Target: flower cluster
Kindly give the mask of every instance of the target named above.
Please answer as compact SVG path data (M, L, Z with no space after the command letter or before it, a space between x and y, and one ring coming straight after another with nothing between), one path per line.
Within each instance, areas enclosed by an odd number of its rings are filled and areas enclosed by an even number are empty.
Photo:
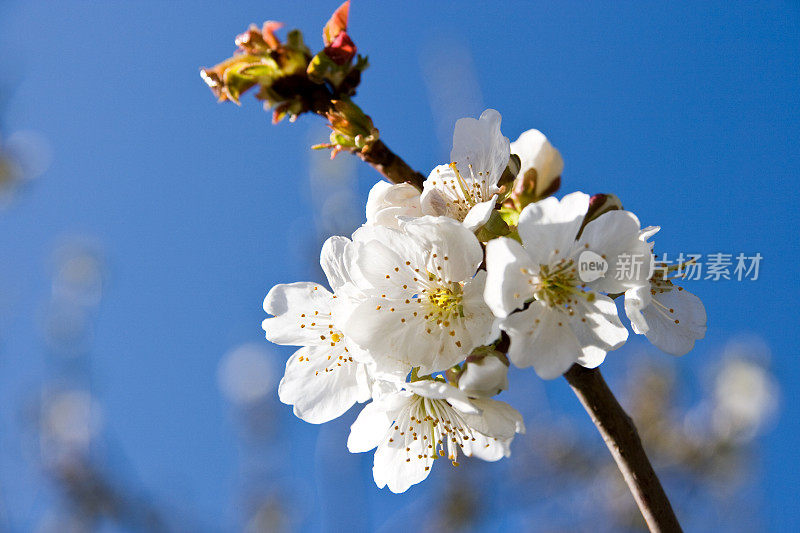
M525 132L513 144L500 132L501 114L488 109L478 119L464 118L456 123L450 162L432 169L421 192L410 184L377 183L368 195L366 223L349 238L333 236L324 244L320 260L331 290L313 282L274 286L264 301L266 338L275 343L301 346L288 361L279 389L280 401L294 406L295 415L311 423L322 423L341 415L356 403L368 402L352 426L347 445L351 453L375 449L373 474L377 485L398 493L425 479L436 459L446 457L456 465L459 454L494 461L509 455L512 438L525 430L521 415L507 403L492 398L508 387L508 366L531 367L545 380L560 376L574 364L595 367L627 340L628 331L621 321L614 298L624 295L624 308L634 330L668 353L683 355L705 334L706 313L699 299L674 283L669 270L651 261L624 279L603 275L616 270L625 257L653 257L651 238L659 228L642 228L636 215L622 209L615 197L574 192L558 200L550 195L559 187L563 161L559 153L537 129Z

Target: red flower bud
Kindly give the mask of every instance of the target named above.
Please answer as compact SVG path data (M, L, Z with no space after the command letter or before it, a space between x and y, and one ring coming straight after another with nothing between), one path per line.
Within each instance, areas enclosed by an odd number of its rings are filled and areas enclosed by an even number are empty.
M325 47L324 51L327 56L338 65L344 65L350 62L356 53L356 47L352 40L349 37L346 31L341 31L334 39L331 44Z

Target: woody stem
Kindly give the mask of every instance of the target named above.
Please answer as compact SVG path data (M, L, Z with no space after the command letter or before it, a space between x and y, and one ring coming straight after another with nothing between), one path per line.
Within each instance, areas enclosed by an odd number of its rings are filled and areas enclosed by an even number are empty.
M409 183L421 190L425 177L420 173L412 169L403 159L398 156L391 150L380 140L378 140L362 150L355 152L358 157L369 164L389 181L393 183Z
M564 376L589 415L603 438L626 482L650 531L655 532L681 532L682 530L664 490L645 452L640 438L632 420L620 405L609 388L598 369L588 369L576 364L567 371Z

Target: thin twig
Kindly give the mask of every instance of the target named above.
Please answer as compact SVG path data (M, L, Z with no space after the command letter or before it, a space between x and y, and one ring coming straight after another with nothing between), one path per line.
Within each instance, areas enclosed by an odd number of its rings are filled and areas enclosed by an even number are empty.
M382 141L378 140L366 149L355 152L360 158L372 166L389 181L393 183L410 183L422 191L422 186L425 179L424 175L412 169L407 163L388 148Z
M369 164L388 181L395 184L410 183L420 190L422 189L425 176L412 168L399 156L386 146L382 140L378 140L359 150L350 150L361 159ZM301 98L310 111L325 118L329 112L334 110L334 96L326 86L312 83L305 79L296 77L291 77L292 84L284 80L281 85L284 91L289 92L296 98Z
M573 365L564 376L590 416L605 442L624 478L651 532L681 532L682 530L660 482L644 450L640 438L632 420L622 408L607 385L598 369L587 369L579 365Z

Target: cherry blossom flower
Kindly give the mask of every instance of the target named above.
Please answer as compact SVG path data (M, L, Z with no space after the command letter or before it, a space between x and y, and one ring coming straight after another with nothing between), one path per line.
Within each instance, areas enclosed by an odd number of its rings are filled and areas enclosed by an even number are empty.
M353 298L347 318L342 320L344 332L378 361L388 359L419 368L420 375L444 370L461 361L475 348L493 341L498 335L493 314L483 300L485 272L477 272L483 258L482 246L470 231L451 218L426 216L401 223L399 230L384 227L362 228L355 237L355 264L359 271L361 298Z
M665 274L664 270L656 270L648 285L626 290L624 307L634 332L638 334L644 334L651 343L666 353L678 356L686 354L694 347L695 341L704 338L707 327L707 315L702 301L695 295L681 287L674 284Z
M510 454L510 443L516 433L524 433L524 426L521 415L506 403L490 399L471 399L456 387L439 381L423 380L402 385L403 389L371 402L361 412L352 426L347 445L352 453L365 452L377 447L374 457L373 476L378 488L388 487L393 493L400 493L426 479L435 460L445 456L457 466L459 448L465 456L474 456L487 461L496 461Z
M475 231L487 222L498 199L498 182L508 164L510 155L509 140L500 133L501 116L496 110L488 109L477 120L473 118L463 118L456 121L450 165L436 166L425 181L421 198L422 214L449 217L463 222L470 230Z
M333 310L337 296L318 284L309 282L276 285L271 289L264 300L264 310L274 316L263 321L262 326L268 340L277 344L303 346L287 360L285 373L279 385L279 397L282 402L294 406L294 414L309 423L323 423L341 415L357 402L363 402L372 397L370 374L365 363L366 355L344 335L334 319ZM349 283L347 263L351 260L351 241L342 237L332 237L324 244L321 255L321 264L331 286L335 292Z
M522 244L510 238L498 238L487 243L487 277L485 300L496 315L503 319L499 326L510 335L511 344L508 356L515 365L522 367L532 366L542 378L551 379L560 375L576 362L591 368L598 366L604 359L607 352L620 346L626 341L628 333L620 322L614 302L600 292L616 293L644 285L650 274L650 246L639 239L640 223L632 213L619 210L606 213L586 225L580 237L576 239L589 205L589 196L580 192L566 195L560 202L552 197L529 205L520 214L518 229ZM609 266L606 275L586 283L580 278L578 264L581 254L587 250ZM620 256L648 258L634 276L617 278L614 274L620 263Z
M366 207L366 217L368 225L380 225L398 228L398 216L409 217L421 217L420 192L416 187L407 183L393 184L383 181L379 181L370 189Z

